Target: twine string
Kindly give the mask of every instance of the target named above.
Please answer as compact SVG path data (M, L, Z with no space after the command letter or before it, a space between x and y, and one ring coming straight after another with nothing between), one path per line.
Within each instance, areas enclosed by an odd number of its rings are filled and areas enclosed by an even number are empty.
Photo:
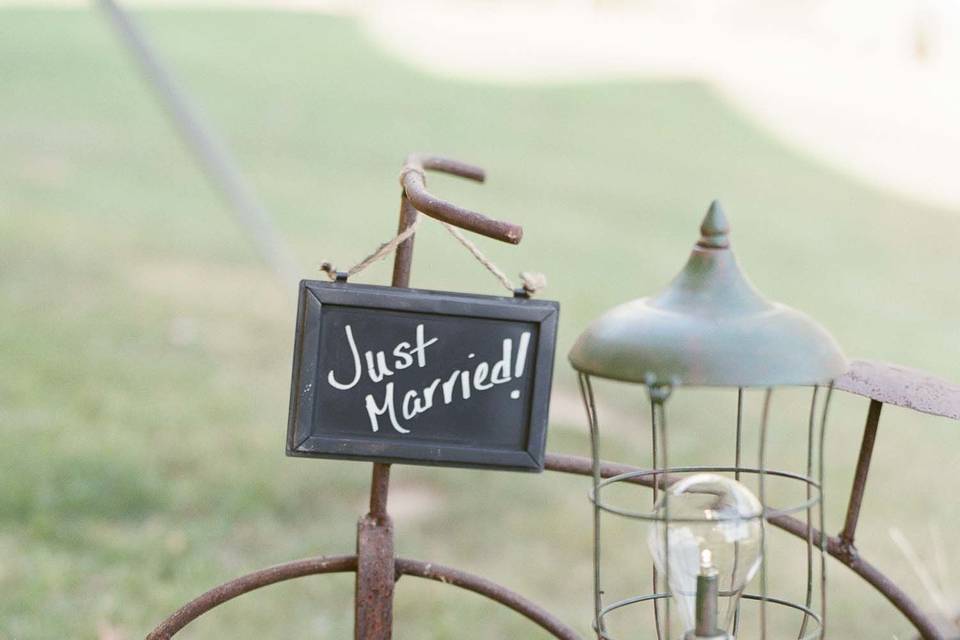
M495 264L483 254L477 245L470 240L458 229L449 223L441 222L441 223L451 235L459 241L462 246L466 248L468 252L472 254L475 259L494 275L494 276L507 290L513 292L514 288L513 284L503 271Z
M445 222L440 222L452 236L458 240L463 247L500 282L502 286L512 293L516 291L514 284L500 268L482 252L478 246L466 237L464 233L454 226ZM402 243L414 235L421 220L421 216L417 216L416 220L405 229L390 240L381 244L375 251L346 271L348 277L355 275L393 252ZM522 272L519 274L523 289L528 295L532 295L546 286L546 276L536 272ZM319 268L332 280L336 280L338 271L330 261L323 261Z
M418 215L413 223L389 241L383 243L372 253L358 263L348 269L346 273L348 277L352 276L362 271L376 262L384 258L395 250L401 244L415 234L421 219ZM336 279L338 271L330 261L323 261L320 266L320 270L324 272L332 280Z

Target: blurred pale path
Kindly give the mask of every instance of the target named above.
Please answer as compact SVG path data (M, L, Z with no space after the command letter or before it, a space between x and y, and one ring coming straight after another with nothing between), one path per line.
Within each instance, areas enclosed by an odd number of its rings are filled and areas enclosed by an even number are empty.
M732 102L785 141L881 187L953 208L960 206L960 3L949 0L915 0L895 3L860 0L808 0L804 2L766 2L751 0L620 2L532 2L510 3L418 1L381 3L367 13L367 25L378 41L395 53L424 68L448 74L521 82L636 77L698 78L714 84Z
M348 2L344 0L134 0L131 5L311 11L359 16L377 43L414 65L436 73L503 82L591 81L629 77L695 79L711 83L732 103L785 142L877 186L941 206L960 208L960 3L949 0L910 0L878 3L865 0L807 0L800 2L745 0L662 0L613 2L574 0L512 2L421 0ZM0 5L84 4L68 0L0 1Z
M574 0L516 2L423 0L347 2L343 0L135 0L131 5L315 11L359 16L378 44L411 63L432 72L495 81L520 82L589 81L629 77L699 79L713 84L728 100L782 140L879 187L942 206L960 208L960 3L950 0L910 0L884 3L865 0L808 0L801 2L746 0L663 0L614 2ZM40 0L29 2L0 0L0 4L71 5L83 2Z

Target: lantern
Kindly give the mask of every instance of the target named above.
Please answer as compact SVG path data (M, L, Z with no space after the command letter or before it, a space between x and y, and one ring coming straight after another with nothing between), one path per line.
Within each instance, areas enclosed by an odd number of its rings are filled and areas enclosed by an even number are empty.
M617 639L610 621L629 607L648 607L656 635L633 629L623 637L655 637L659 640L720 640L785 637L769 620L776 616L778 629L791 624L790 638L806 639L823 637L826 602L825 550L811 533L818 523L822 529L823 437L833 380L845 372L848 364L836 342L820 325L802 313L764 298L744 276L730 247L728 224L719 202L712 203L701 226L701 236L682 271L661 294L618 305L595 320L577 340L568 357L578 374L589 423L593 467L594 551L594 628L599 638ZM606 471L600 455L600 427L604 413L594 389L609 380L643 386L649 405L652 465L619 473ZM632 552L653 556L647 566L652 578L625 576L636 590L614 597L604 589L602 524L608 516L646 522L645 532L635 537ZM767 467L772 395L780 387L798 387L808 393L798 419L803 436L796 442L797 469ZM771 524L787 513L805 514L808 533L804 553L787 555L791 569L775 573L798 581L791 592L801 594L794 600L769 591L768 577L781 556L768 553ZM729 390L731 424L668 424L667 409L673 399L697 386ZM671 465L670 445L677 436L709 441L709 451L729 451L728 463ZM652 488L652 503L619 502L613 497L632 484ZM771 481L793 485L793 502L773 504L768 491ZM747 401L757 400L756 442L746 446ZM700 413L724 413L701 406ZM710 393L711 402L728 394Z

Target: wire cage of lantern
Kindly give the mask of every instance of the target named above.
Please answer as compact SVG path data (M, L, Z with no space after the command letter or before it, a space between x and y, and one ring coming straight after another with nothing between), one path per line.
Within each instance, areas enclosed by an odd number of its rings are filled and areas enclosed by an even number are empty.
M796 621L791 638L810 640L823 637L826 606L826 539L815 540L813 532L823 525L822 489L824 472L822 447L833 389L831 384L810 386L809 412L805 421L802 472L770 467L766 459L773 388L764 388L755 466L744 458L744 423L746 387L733 388L737 411L735 423L730 429L732 464L671 466L666 411L669 397L683 390L667 385L646 385L650 416L650 459L653 467L629 471L606 477L601 476L600 417L594 392L595 378L589 374L579 373L580 390L587 411L594 482L588 494L594 510L594 632L602 640L622 640L610 630L610 617L628 607L652 606L657 640L672 640L671 630L676 620L676 594L672 588L668 532L672 526L685 524L710 526L727 521L738 523L755 523L759 532L760 560L756 576L737 589L719 589L718 596L733 606L733 623L729 633L738 639L743 632L762 640L775 636L771 632L768 612L779 609L781 620L792 614ZM654 562L651 592L605 602L602 556L603 515L645 522L663 538L667 561L661 571ZM738 483L747 477L755 478L759 508L745 514L712 513L709 518L677 514L670 509L670 489L684 481L704 474L729 478ZM803 599L799 600L780 597L769 592L767 575L776 560L767 553L769 520L800 513L805 526ZM651 509L637 509L607 496L607 490L619 485L633 485L650 490L652 501ZM775 506L769 503L766 489L772 477L799 485L802 498ZM741 606L752 605L757 614L743 617L757 620L755 629L746 629L740 615ZM692 640L707 636L691 635L685 636ZM757 590L747 592L746 587L755 585ZM695 597L695 591L684 595Z

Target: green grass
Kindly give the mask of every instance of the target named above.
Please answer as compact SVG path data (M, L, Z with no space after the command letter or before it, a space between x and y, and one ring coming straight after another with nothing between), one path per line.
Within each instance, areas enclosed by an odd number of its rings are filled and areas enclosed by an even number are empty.
M100 16L88 12L4 10L0 20L0 378L0 639L139 637L179 604L219 582L265 565L314 554L349 553L368 487L369 465L288 459L282 456L294 311L199 173ZM551 278L546 296L563 302L556 395L570 397L573 379L563 355L580 329L604 308L661 287L681 265L709 200L721 197L733 222L735 247L760 289L821 319L853 355L892 360L960 379L959 215L909 202L849 180L771 139L700 84L639 81L508 87L429 77L383 56L350 20L288 13L149 12L142 23L234 151L308 274L325 258L348 265L396 230L399 163L409 150L439 151L489 168L486 186L431 178L436 193L526 227L520 248L478 241L506 271L541 270ZM590 613L589 516L583 479L405 467L395 470L393 497L400 554L455 565L497 579L544 603L585 633ZM951 531L959 520L960 431L954 423L891 409L885 415L861 528L862 550L912 593L919 587L886 535L888 525L902 526L921 545L930 520ZM186 629L184 638L349 637L352 579L341 576L297 581L242 598ZM472 595L405 577L397 593L398 638L542 638L527 622ZM844 568L833 564L830 614L833 637L910 636L908 623ZM415 286L497 293L496 282L436 225L426 224L416 245ZM838 529L866 404L850 396L839 398L828 442L828 516ZM555 411L550 450L585 453L587 442L579 411ZM639 437L615 428L611 456L643 465L646 421L638 418ZM628 565L646 561L641 533L625 530L609 542L610 555ZM676 420L680 457L711 453ZM717 410L679 405L694 426ZM384 262L358 280L383 284L390 271ZM771 446L785 453L792 445L782 433Z

